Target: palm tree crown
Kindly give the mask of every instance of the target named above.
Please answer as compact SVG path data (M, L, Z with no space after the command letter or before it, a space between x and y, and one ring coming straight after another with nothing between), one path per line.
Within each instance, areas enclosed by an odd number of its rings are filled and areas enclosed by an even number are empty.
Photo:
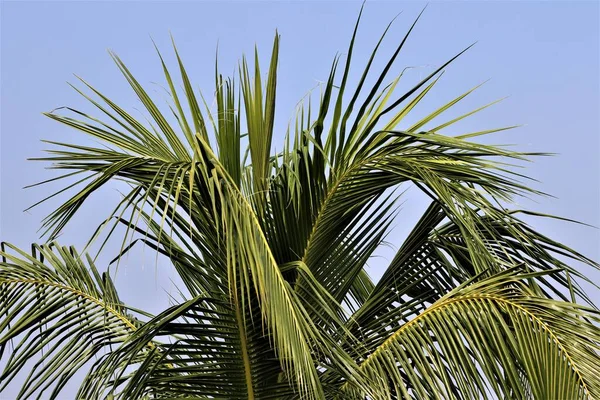
M215 67L215 110L195 91L175 45L176 71L168 68L159 53L172 103L168 112L162 112L118 56L111 55L150 116L150 121L139 121L85 81L76 90L97 109L97 117L69 108L45 115L103 142L97 147L55 142L46 160L67 173L55 179L81 177L64 187L79 189L43 221L47 243L32 245L30 253L3 242L0 256L0 352L4 366L0 388L21 378L20 399L41 396L59 398L66 383L80 370L86 372L77 399L389 399L393 398L440 399L511 398L559 399L600 398L600 314L577 283L590 280L568 261L599 268L593 261L533 230L520 215L547 216L507 207L515 196L538 194L520 182L510 165L537 153L521 153L471 140L506 128L446 136L442 130L490 105L444 120L442 115L477 88L465 92L409 127L404 118L433 89L442 72L462 51L402 95L395 90L403 74L388 82L389 72L414 27L413 23L381 72L373 73L371 66L385 33L380 37L357 83L348 80L359 16L344 63L336 56L317 104L306 98L289 127L281 153L271 154L275 115L279 37L276 33L265 81L256 54L253 69L242 59L236 79L223 77ZM112 236L116 226L124 226L125 236L116 262L138 243L168 258L183 284L174 305L155 316L126 306L120 299L109 274L98 269L92 256L55 243L56 237L90 195L114 179L127 182L127 193L92 237ZM365 270L366 263L383 242L397 213L398 187L413 184L432 201L375 284Z

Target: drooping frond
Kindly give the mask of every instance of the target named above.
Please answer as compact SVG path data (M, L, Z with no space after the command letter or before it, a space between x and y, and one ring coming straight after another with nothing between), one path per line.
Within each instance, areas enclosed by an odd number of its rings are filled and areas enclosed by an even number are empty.
M395 331L363 361L360 367L389 391L381 398L442 398L446 399L499 398L571 399L582 398L595 398L599 395L600 385L596 369L600 347L600 330L596 327L600 320L598 310L568 302L558 301L540 297L530 290L526 281L537 274L516 274L513 269L452 291Z
M103 355L126 340L140 327L141 323L120 300L109 275L105 273L100 274L89 257L83 259L73 248L60 246L55 243L44 245L32 244L32 254L28 254L11 245L3 243L0 253L2 259L0 263L0 354L6 362L0 378L0 390L4 389L21 371L28 371L17 398L22 399L44 394L51 399L60 398L60 391L74 374L95 358ZM154 345L149 340L141 350L142 354L152 349Z

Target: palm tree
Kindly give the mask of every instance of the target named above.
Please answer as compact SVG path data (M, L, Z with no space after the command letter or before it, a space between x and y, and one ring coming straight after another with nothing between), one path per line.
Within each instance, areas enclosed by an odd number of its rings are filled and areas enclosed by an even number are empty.
M142 123L86 82L76 90L98 110L99 118L71 108L45 115L103 142L96 147L57 142L46 159L73 181L64 187L80 189L44 220L47 241L26 251L3 242L0 267L0 352L4 366L0 387L15 381L22 383L19 399L41 396L56 399L75 373L86 373L76 399L330 399L442 398L563 399L600 398L600 314L578 284L591 279L567 262L598 268L597 263L531 229L520 216L550 217L509 207L514 197L539 193L521 183L510 165L534 155L474 142L471 138L504 130L500 128L448 137L440 131L487 107L432 123L477 88L471 89L409 127L402 121L433 88L444 68L465 51L459 53L405 93L395 94L401 75L386 84L389 71L414 27L413 23L382 71L372 76L371 66L385 32L377 43L358 83L351 85L348 78L359 17L343 64L337 56L316 105L304 99L286 134L283 151L272 155L279 41L276 33L265 84L256 55L253 71L244 57L237 81L222 76L215 67L215 113L195 90L174 45L179 83L159 53L172 103L168 116L161 111L117 55L112 57L152 119ZM124 197L91 238L114 236L117 225L126 231L115 263L137 243L169 259L181 279L180 295L173 306L154 316L123 304L108 272L101 272L91 255L57 243L56 238L86 199L106 184L117 180L126 182ZM376 284L365 271L366 263L383 242L397 211L398 187L413 184L432 200Z

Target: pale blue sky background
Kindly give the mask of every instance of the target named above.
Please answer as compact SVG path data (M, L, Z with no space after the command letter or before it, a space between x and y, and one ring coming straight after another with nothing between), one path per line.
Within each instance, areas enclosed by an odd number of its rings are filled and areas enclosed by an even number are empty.
M0 239L25 247L38 237L39 222L58 202L51 202L24 214L22 210L49 193L52 187L21 190L23 186L55 175L40 163L24 161L28 157L40 156L46 147L39 139L86 143L83 135L44 118L40 113L65 105L90 110L82 99L64 81L75 82L72 72L82 76L130 112L140 105L105 50L114 49L139 79L161 100L165 98L159 87L150 82L165 83L150 39L151 35L173 65L168 32L173 34L195 85L210 95L213 88L214 53L218 41L221 70L232 72L243 52L250 53L255 42L266 56L276 27L281 35L276 148L279 144L297 101L327 75L335 52L344 52L361 2L320 2L52 2L39 2L3 2L1 13L1 124ZM449 68L433 93L416 112L411 121L488 78L492 80L458 106L455 113L468 111L492 100L509 95L507 100L448 131L453 134L517 124L527 126L490 138L493 143L516 143L521 150L557 152L559 156L537 159L526 171L541 182L535 187L558 197L519 202L523 206L600 226L599 3L594 1L502 2L431 2L393 72L398 73L406 66L420 66L408 73L405 88L475 40L479 43ZM124 301L156 313L166 306L170 272L162 262L156 268L154 256L139 253L120 266L118 285ZM372 2L367 3L355 53L354 81L384 27L393 16L402 11L380 52L388 56L423 6L423 2ZM88 204L60 238L60 242L81 245L120 197L114 188L108 188ZM600 260L600 230L540 219L534 226L596 260ZM406 194L404 206L389 240L396 249L424 204L414 189ZM393 252L392 248L371 262L371 273L378 277ZM15 394L9 389L1 398L10 400ZM378 67L386 60L380 56Z

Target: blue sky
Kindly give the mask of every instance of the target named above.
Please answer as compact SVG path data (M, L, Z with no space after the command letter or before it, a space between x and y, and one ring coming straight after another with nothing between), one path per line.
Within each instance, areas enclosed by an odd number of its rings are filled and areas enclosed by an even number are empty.
M67 105L89 110L83 99L64 82L76 82L73 73L81 76L132 113L140 105L106 52L107 47L117 52L143 85L163 101L163 75L150 39L154 39L170 63L173 59L169 34L173 34L195 86L210 94L212 90L216 46L219 42L219 64L224 72L233 72L242 53L251 53L256 42L263 57L269 53L275 29L281 34L278 98L274 147L281 146L281 139L298 100L327 77L335 52L344 54L361 2L115 2L2 2L1 43L0 239L25 247L37 238L41 219L59 203L55 200L23 214L23 209L49 194L54 187L21 190L23 186L54 176L42 163L25 160L42 155L45 146L40 139L85 143L87 138L42 116L41 112ZM594 1L502 2L431 2L394 68L395 75L406 66L416 67L408 72L405 88L475 41L479 43L449 67L432 94L415 112L414 119L486 80L492 79L456 108L455 115L508 95L506 100L448 131L448 135L518 124L525 126L490 138L490 142L516 144L516 149L559 153L553 157L537 158L527 165L527 173L540 181L533 186L557 197L519 200L519 206L571 218L600 227L600 128L599 3ZM425 3L421 2L372 2L366 5L355 52L354 82L379 36L391 18L401 12L382 47L379 69ZM118 285L125 301L155 313L166 305L170 271L147 252L145 257L131 257L120 267ZM59 241L81 245L120 198L115 188L110 186L86 205L77 219L68 227ZM535 220L533 226L596 260L600 260L600 230L549 220ZM377 277L424 205L414 189L408 192L394 231L387 237L392 246L371 262L371 273Z

